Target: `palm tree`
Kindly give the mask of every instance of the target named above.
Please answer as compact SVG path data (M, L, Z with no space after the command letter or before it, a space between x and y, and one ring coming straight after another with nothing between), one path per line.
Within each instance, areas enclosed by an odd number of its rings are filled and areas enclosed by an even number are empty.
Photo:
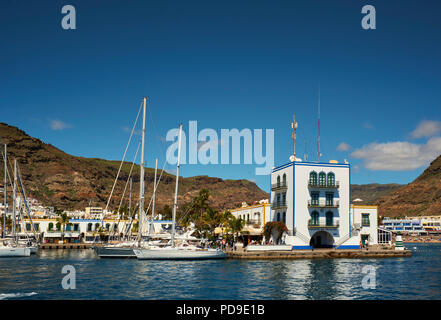
M62 212L63 213L60 213L58 218L57 219L57 225L58 223L61 227L62 235L62 241L64 244L64 239L65 227L69 222L69 218L66 213Z
M229 227L231 230L236 241L238 234L243 228L245 224L245 221L240 218L237 218L232 215L229 218L228 223Z

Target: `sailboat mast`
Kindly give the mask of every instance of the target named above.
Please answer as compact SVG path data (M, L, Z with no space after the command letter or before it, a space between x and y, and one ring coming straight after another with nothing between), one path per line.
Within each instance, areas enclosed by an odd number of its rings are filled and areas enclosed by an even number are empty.
M143 117L142 138L141 160L140 171L140 193L139 210L138 217L139 215L138 224L138 236L141 241L142 239L142 224L144 205L144 157L145 135L145 131L146 109L146 105L147 97L144 97L143 102Z
M4 215L3 220L2 237L4 238L6 234L5 230L6 224L7 204L7 146L8 145L4 144Z
M178 191L179 171L180 164L181 146L182 128L182 124L180 124L179 131L178 150L177 167L176 178L175 195L174 199L173 216L172 233L171 238L171 242L173 248L174 246L174 240L176 225L176 220L177 200Z
M153 197L152 212L152 221L155 213L155 205L156 193L156 189L157 173L157 168L158 160L156 157L155 168L154 185L153 193Z
M132 178L130 178L130 187L129 202L129 215L131 214L131 210L132 194Z
M14 159L14 173L13 192L13 217L12 232L14 239L15 243L16 241L16 207L17 183L16 184L17 178L17 168L16 159Z

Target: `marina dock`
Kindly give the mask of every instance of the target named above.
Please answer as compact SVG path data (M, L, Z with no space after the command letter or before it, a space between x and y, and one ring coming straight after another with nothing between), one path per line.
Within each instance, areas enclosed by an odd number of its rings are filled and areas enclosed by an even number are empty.
M39 245L39 249L88 249L92 247L92 244L88 243L45 243Z
M346 250L324 249L316 249L314 250L304 250L282 251L255 251L251 252L243 251L227 251L227 257L230 259L318 259L341 258L381 258L404 257L409 257L412 255L411 250L404 250L400 251L392 250L358 250L350 249Z

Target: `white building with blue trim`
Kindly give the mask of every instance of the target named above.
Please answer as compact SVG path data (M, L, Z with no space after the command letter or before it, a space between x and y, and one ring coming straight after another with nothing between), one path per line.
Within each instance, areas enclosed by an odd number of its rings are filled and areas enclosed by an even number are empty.
M273 169L271 175L271 221L283 221L289 230L284 240L286 244L292 245L293 249L332 248L345 249L360 249L360 234L353 226L351 219L350 190L350 165L346 163L340 164L333 160L328 163L304 162L297 160Z

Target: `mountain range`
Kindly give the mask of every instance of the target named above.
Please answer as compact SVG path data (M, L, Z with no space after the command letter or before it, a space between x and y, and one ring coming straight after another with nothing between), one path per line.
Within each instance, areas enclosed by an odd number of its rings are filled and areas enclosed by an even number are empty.
M29 135L19 128L0 122L0 136L2 144L7 143L9 160L16 157L27 194L47 205L62 209L83 209L88 205L105 207L121 162L94 158L87 158L70 155L55 147ZM351 185L351 200L362 199L361 204L379 205L379 215L392 217L399 216L432 215L441 213L441 155L416 179L407 185L393 184L377 184ZM251 204L262 199L269 199L269 194L261 189L253 182L245 179L237 180L225 180L220 178L204 176L180 177L178 201L182 204L190 201L203 187L210 191L210 204L215 208L221 210L236 208L244 201ZM172 206L176 176L164 171L158 187L155 204L160 208L167 204ZM132 163L124 162L109 205L110 210L119 206ZM145 168L146 195L153 194L154 168ZM133 200L137 201L139 194L139 165L134 165L132 174L133 182ZM127 205L128 191L123 202ZM12 173L12 162L10 162L10 170ZM3 165L0 170L3 177ZM147 204L151 199L147 196Z

